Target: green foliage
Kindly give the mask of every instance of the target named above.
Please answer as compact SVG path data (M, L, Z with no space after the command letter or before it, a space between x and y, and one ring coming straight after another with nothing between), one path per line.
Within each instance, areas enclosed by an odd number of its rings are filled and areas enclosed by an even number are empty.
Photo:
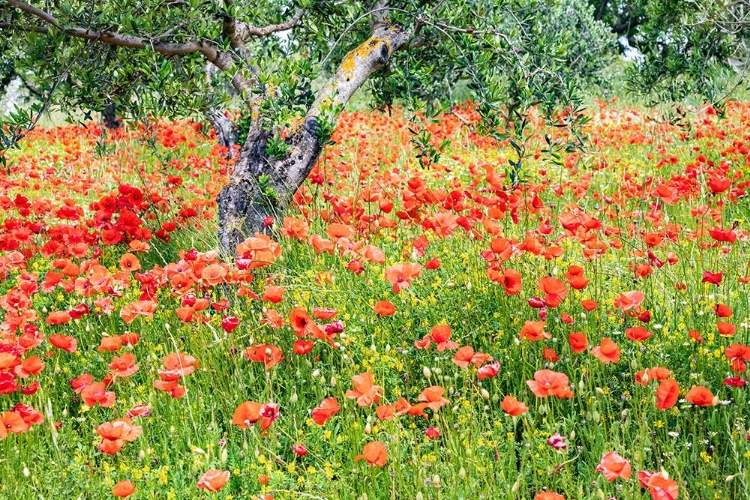
M31 76L42 95L51 94L51 107L69 113L76 110L101 111L112 102L124 117L142 121L163 117L201 116L208 109L242 104L243 113L238 126L241 142L252 120L275 134L297 127L346 55L371 36L374 24L384 23L411 35L405 46L389 55L386 66L372 75L367 86L374 107L384 109L400 103L411 116L415 132L448 107L469 97L477 104L482 120L477 131L522 143L524 113L537 104L551 123L557 121L560 110L579 110L581 90L604 84L602 71L617 53L616 34L624 34L640 50L644 59L628 66L629 89L659 100L675 101L696 94L719 104L735 69L743 65L742 42L747 40L747 24L731 24L739 12L734 5L717 2L709 6L682 0L657 1L633 0L624 3L578 0L458 0L454 1L392 0L387 2L314 0L189 0L180 2L107 0L93 4L82 0L54 3L31 1L33 7L44 9L57 20L48 23L20 7L27 4L15 1L0 14L2 63L13 60L14 70ZM239 44L227 26L263 27L291 20L298 8L303 15L294 28L260 36L246 36ZM578 111L561 124L572 129L573 147L582 147L584 136L574 131L583 124ZM319 121L321 142L327 143L339 114L336 110ZM414 138L418 154L429 152L424 140ZM169 51L168 47L193 43L191 50ZM128 44L112 42L116 36L131 36ZM429 151L430 162L440 159L437 148ZM212 60L221 70L207 72Z

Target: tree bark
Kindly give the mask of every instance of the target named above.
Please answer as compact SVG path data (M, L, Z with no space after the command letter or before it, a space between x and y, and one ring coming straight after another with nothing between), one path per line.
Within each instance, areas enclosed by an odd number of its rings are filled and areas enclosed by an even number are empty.
M295 193L307 177L314 166L322 150L317 134L317 119L313 117L307 119L302 129L287 141L291 151L284 159L276 159L265 150L271 133L259 127L252 128L248 134L248 138L239 155L230 181L222 190L217 198L219 222L219 241L221 254L226 257L234 256L237 245L249 237L257 233L269 234L274 221L281 217L291 202Z
M104 109L101 114L104 125L108 128L113 130L122 127L122 122L118 118L116 112L116 103L110 102Z
M234 152L233 147L236 143L237 134L233 123L222 111L213 108L208 111L207 116L216 134L216 137L219 144L228 148L228 154L230 158L234 158Z
M322 150L322 145L328 138L319 136L319 120L325 120L329 126L335 124L341 111L355 92L372 74L385 66L394 52L403 47L411 36L398 26L377 24L370 38L345 56L337 71L323 87L305 117L301 128L285 141L289 150L282 160L267 154L267 145L272 133L263 129L258 120L250 129L247 140L240 153L229 183L218 195L219 234L220 250L225 257L234 256L237 245L257 232L269 234L272 221L279 218L290 204L296 191L311 172Z

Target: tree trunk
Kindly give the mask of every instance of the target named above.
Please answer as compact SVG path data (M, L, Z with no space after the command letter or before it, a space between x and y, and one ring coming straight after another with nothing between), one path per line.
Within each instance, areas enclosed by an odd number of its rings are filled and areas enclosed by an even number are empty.
M116 105L114 102L110 102L104 109L101 114L104 125L108 128L113 130L122 127L122 122L118 118L116 112Z
M270 234L272 223L281 217L291 202L295 193L312 170L322 150L321 144L317 136L317 118L311 117L306 120L302 129L286 141L289 148L287 155L281 159L271 156L265 149L271 133L259 127L254 127L249 131L247 140L239 155L229 184L224 187L217 198L219 222L219 241L221 254L226 257L234 256L236 246L247 238L257 233Z
M374 26L372 36L358 47L347 54L336 72L322 88L307 113L301 129L285 141L288 148L284 158L275 158L267 152L267 145L272 133L263 129L259 119L251 128L238 158L230 182L218 195L219 235L220 251L225 258L235 255L237 245L257 232L269 234L272 223L282 215L292 200L295 193L312 170L322 150L322 144L329 139L319 135L319 118L327 124L326 130L331 129L341 111L356 91L374 73L387 65L392 54L405 45L410 35L397 26L379 23Z
M219 145L224 146L228 148L230 158L234 158L234 153L233 146L235 145L237 136L236 130L231 120L220 110L213 108L207 112L207 117L211 123L216 135Z

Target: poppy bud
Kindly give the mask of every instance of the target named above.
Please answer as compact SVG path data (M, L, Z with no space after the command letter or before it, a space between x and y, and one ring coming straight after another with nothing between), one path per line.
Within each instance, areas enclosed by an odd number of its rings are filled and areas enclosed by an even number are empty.
M423 366L423 374L425 378L430 378L432 374L430 368L425 366L424 368Z
M292 448L293 452L299 456L306 456L308 453L306 446L303 444L294 444L296 445L292 445Z
M290 403L295 404L298 400L298 396L296 392L290 397Z
M368 435L371 434L372 430L371 424L368 421L364 429L364 433Z
M482 398L486 400L490 398L490 394L489 393L486 389L482 388L480 392Z
M545 301L538 297L534 297L528 300L528 302L529 306L533 308L543 308L545 305Z

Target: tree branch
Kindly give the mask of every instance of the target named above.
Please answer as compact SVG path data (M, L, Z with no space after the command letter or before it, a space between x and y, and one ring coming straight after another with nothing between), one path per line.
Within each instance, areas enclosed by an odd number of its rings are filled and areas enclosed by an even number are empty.
M68 36L99 42L122 47L138 49L151 49L165 56L174 56L200 53L210 62L223 71L229 71L233 66L232 56L225 52L221 52L213 42L201 40L197 42L169 43L160 41L158 37L128 35L109 31L98 31L79 27L67 28L63 27L53 15L19 0L6 0L14 7L33 16L58 29ZM240 73L236 72L232 78L232 84L239 93L249 90L251 86Z
M305 11L301 8L296 10L295 14L286 22L278 24L273 24L262 27L257 27L249 25L243 22L236 22L236 30L237 34L242 40L246 40L252 37L265 37L277 32L289 30L296 26L300 21Z
M31 26L27 27L23 26L17 26L11 23L5 22L0 22L0 30L16 30L20 31L42 33L48 33L48 29L43 26L35 27L37 26Z

